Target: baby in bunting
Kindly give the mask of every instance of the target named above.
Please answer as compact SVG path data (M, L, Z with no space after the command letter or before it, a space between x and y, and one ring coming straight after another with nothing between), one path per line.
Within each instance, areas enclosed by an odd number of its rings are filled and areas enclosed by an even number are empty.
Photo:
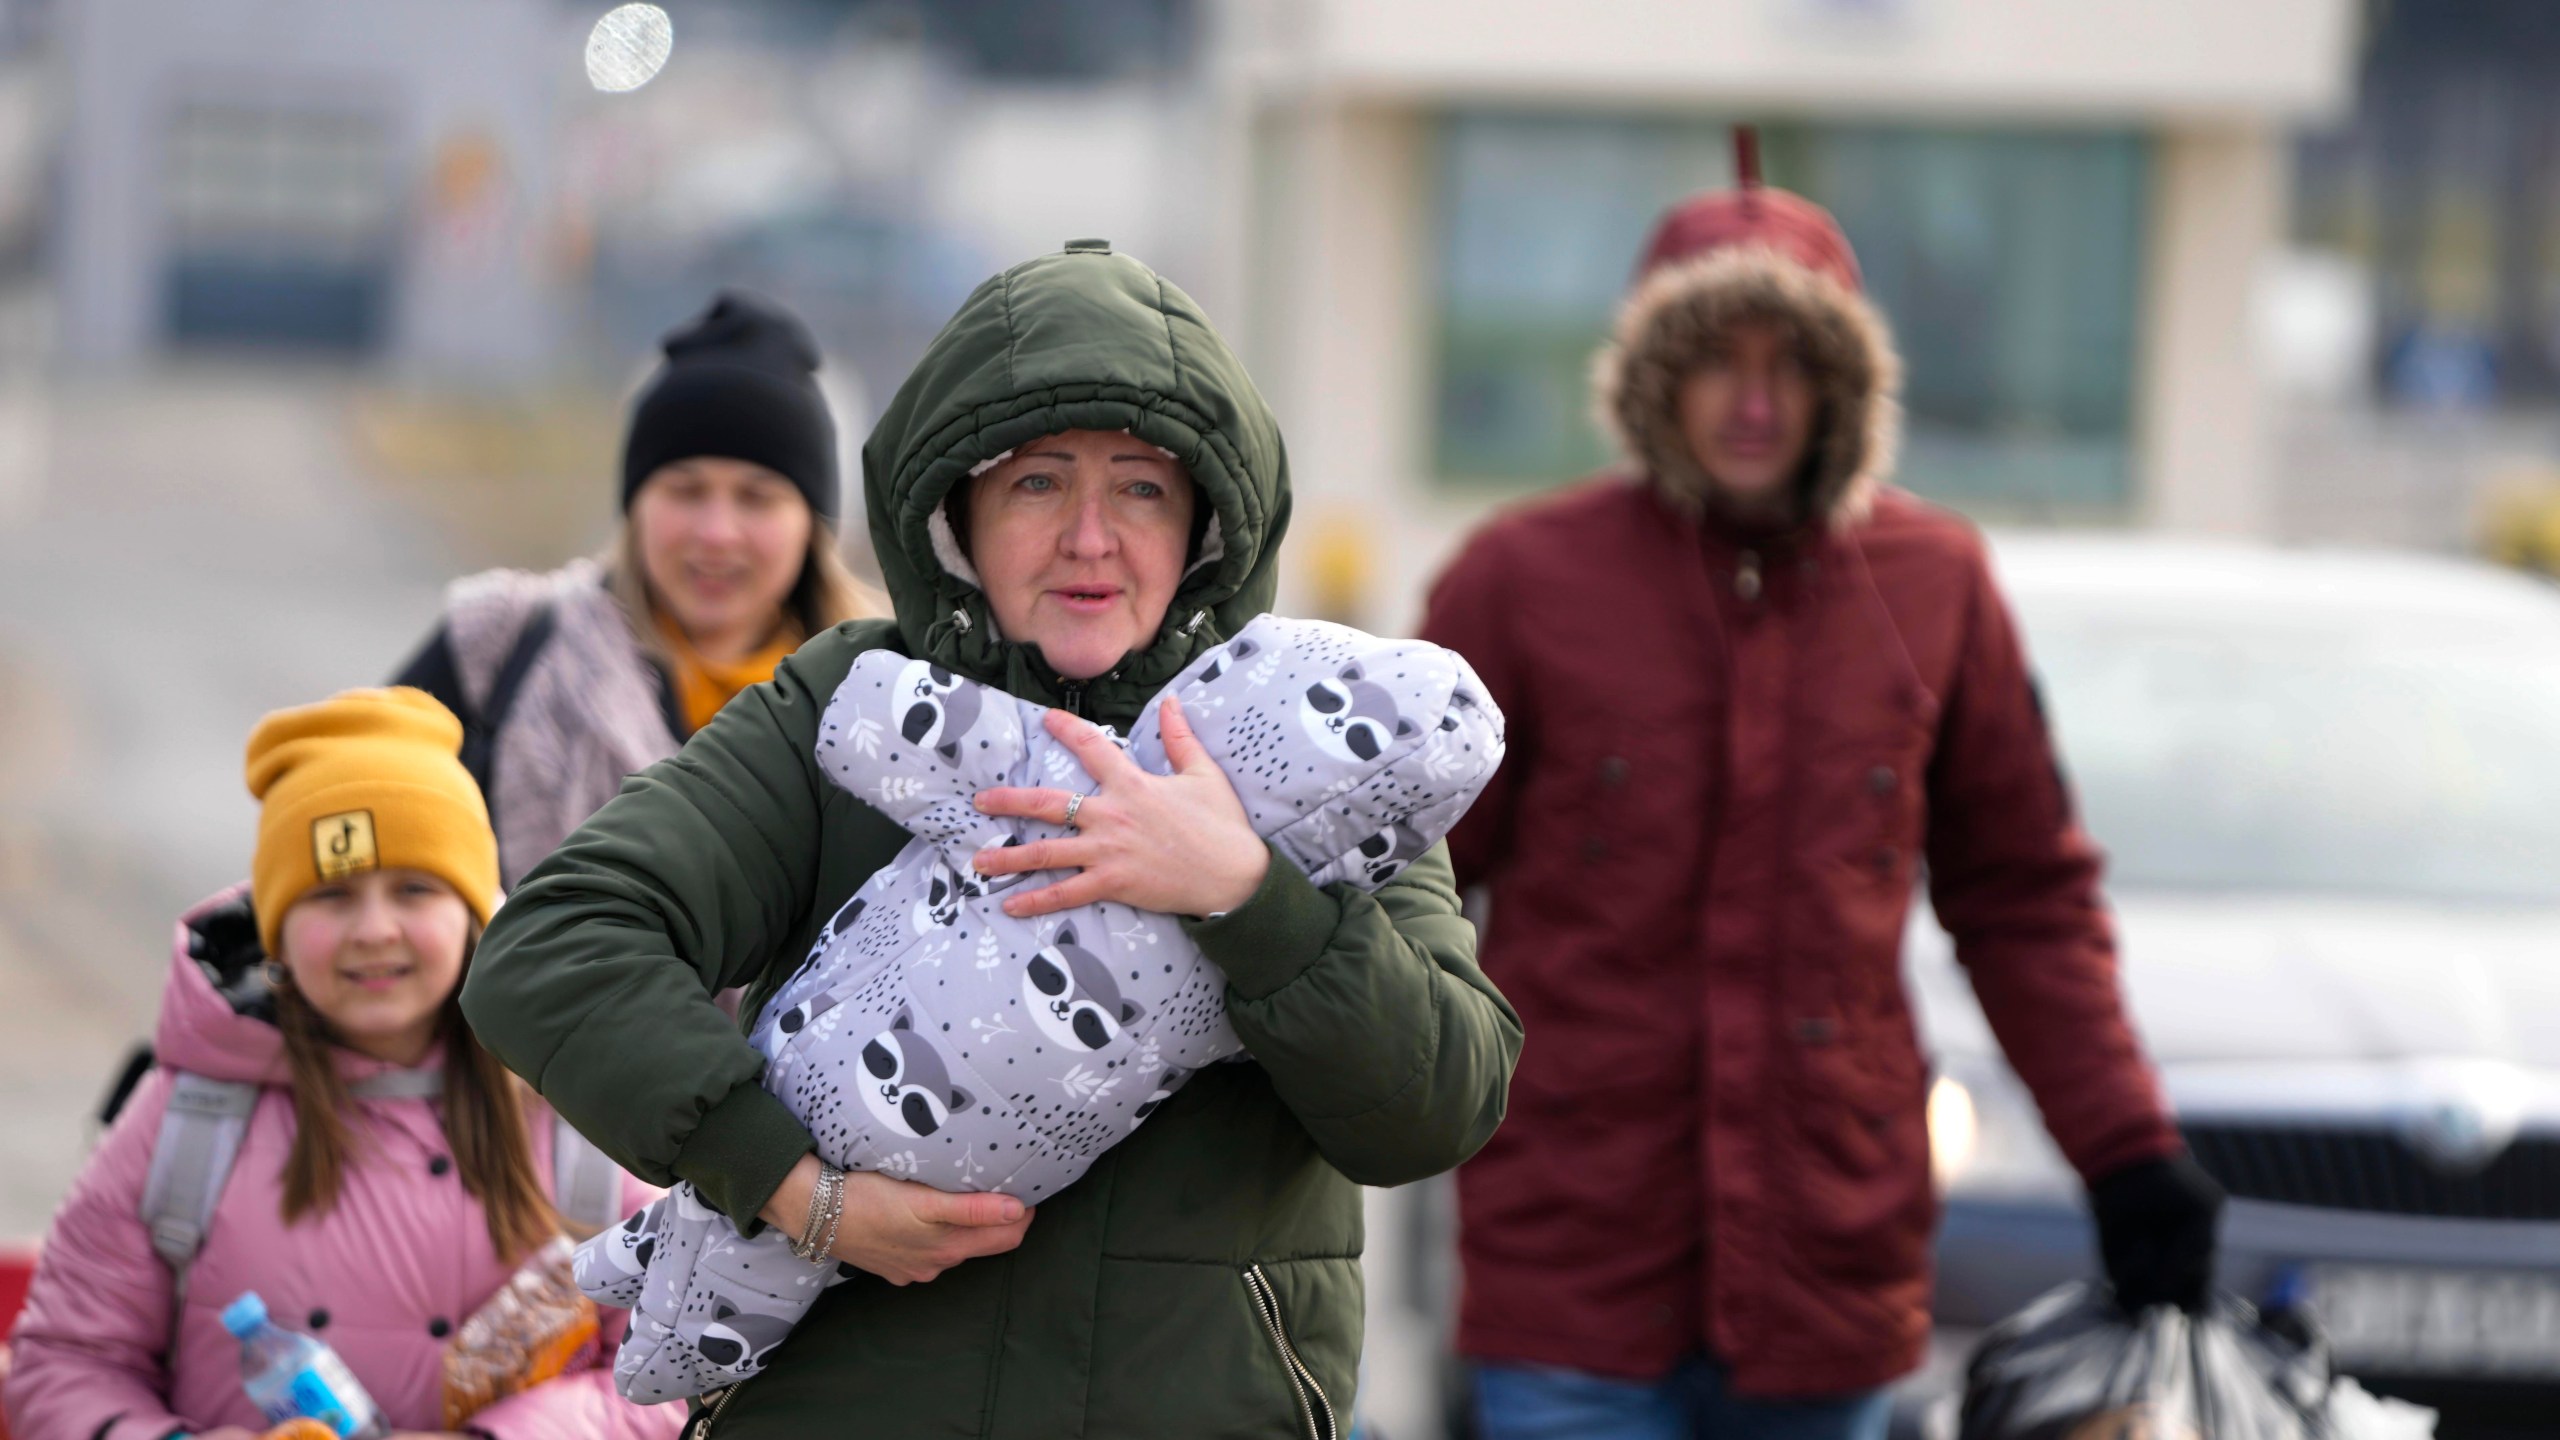
M980 878L969 863L978 850L1067 834L1043 823L979 814L972 797L995 787L1095 788L1078 760L1042 727L1043 708L892 652L859 658L822 717L817 759L834 783L901 823L917 838L845 901L750 1031L768 1063L764 1083L808 1125L827 1161L961 1191L1001 1191L1035 1203L1075 1180L1098 1154L1134 1131L1199 1068L1242 1052L1224 1011L1224 982L1171 917L1104 902L1030 920L1003 914L1000 892L1058 876ZM1502 758L1502 720L1462 658L1437 646L1265 615L1194 661L1166 687L1238 793L1254 829L1318 884L1384 885L1454 826ZM616 1370L623 1394L647 1402L700 1393L750 1376L843 1267L798 1261L781 1234L744 1239L681 1184L662 1201L580 1249L579 1281L595 1299L636 1310ZM1130 758L1154 774L1170 770L1152 703L1125 744Z

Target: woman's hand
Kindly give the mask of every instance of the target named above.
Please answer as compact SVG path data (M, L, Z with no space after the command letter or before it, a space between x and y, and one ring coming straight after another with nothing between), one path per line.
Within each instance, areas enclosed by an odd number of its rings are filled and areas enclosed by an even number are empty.
M1021 1243L1034 1212L1015 1198L991 1193L954 1194L868 1172L848 1172L832 1256L900 1286L930 1280L966 1260L1010 1251ZM790 1238L803 1234L821 1166L816 1154L804 1155L759 1216Z
M1045 717L1049 733L1070 748L1099 786L1076 810L1074 836L980 851L974 867L988 877L1066 868L1081 872L1053 884L1009 897L1002 908L1015 918L1027 918L1107 900L1162 914L1201 916L1235 909L1253 896L1268 870L1269 850L1253 829L1233 786L1198 741L1175 699L1167 696L1161 707L1161 733L1174 773L1160 777L1143 770L1094 725L1055 709ZM988 814L1066 824L1070 791L998 787L977 794L977 808Z

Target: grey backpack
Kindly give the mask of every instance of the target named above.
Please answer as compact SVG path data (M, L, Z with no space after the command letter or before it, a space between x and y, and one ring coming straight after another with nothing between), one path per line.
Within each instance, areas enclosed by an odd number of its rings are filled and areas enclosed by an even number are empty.
M190 1266L201 1248L217 1202L235 1164L260 1088L254 1083L222 1080L174 1070L172 1096L157 1136L140 1208L154 1251L171 1267L183 1298ZM555 1115L552 1194L558 1214L572 1225L591 1232L607 1229L621 1220L621 1173L615 1164L569 1124ZM442 1093L442 1071L391 1071L351 1085L354 1096L365 1099L425 1099Z

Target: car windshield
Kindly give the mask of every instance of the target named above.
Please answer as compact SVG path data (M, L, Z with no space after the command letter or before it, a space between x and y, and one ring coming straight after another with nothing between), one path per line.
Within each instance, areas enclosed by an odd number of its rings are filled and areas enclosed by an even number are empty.
M2291 619L2105 611L2084 599L2020 597L2020 611L2086 823L2109 854L2112 883L2125 887L2328 892L2482 902L2560 903L2560 622L2482 628L2330 612Z

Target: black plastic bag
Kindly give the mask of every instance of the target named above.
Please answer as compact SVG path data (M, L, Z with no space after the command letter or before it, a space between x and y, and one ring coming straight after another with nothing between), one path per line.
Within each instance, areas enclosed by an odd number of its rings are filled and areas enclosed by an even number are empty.
M2315 1328L2304 1322L2271 1328L2246 1301L2218 1296L2207 1315L2193 1317L2164 1305L2129 1318L2100 1286L2073 1283L2049 1293L1986 1333L1969 1362L1958 1440L2426 1440L2434 1434L2434 1411L2369 1395L2352 1380L2335 1375Z

